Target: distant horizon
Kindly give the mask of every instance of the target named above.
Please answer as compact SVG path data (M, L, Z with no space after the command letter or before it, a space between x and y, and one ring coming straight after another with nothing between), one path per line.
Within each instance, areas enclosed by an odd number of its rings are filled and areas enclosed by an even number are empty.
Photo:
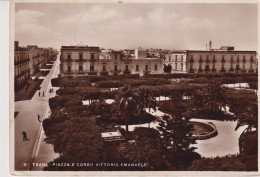
M52 47L58 49L63 45L78 45L82 44L90 46L97 46L108 49L132 49L140 47L147 49L154 48L172 50L206 50L206 45L211 39L212 43L212 48L217 49L223 46L234 46L236 50L252 50L257 51L258 47L258 8L257 3L198 3L194 4L190 3L179 4L171 3L87 3L80 4L74 3L69 4L63 3L16 3L15 10L15 40L18 40L21 46L28 45L37 45L40 47Z

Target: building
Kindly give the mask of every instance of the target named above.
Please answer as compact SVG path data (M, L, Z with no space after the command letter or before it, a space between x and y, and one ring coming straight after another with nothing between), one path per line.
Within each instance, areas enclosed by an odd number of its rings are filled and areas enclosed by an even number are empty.
M163 63L162 59L154 58L147 58L141 50L142 58L137 58L134 53L139 51L137 50L111 50L113 49L105 50L99 50L99 47L81 46L62 46L60 59L61 63L61 76L67 76L90 75L109 75L132 74L137 74L141 75L150 74L161 74L163 71Z
M14 46L14 72L15 70L14 77L14 84L15 90L17 90L23 87L26 83L30 76L29 61L29 52L27 48L20 47L18 41L15 41Z
M181 52L179 51L174 51L170 54L166 54L166 57L164 61L164 65L170 64L172 67L172 72L180 72L199 73L222 72L248 73L253 72L257 72L257 55L256 51L242 51L234 50L234 46L223 46L218 49L212 49L212 43L210 40L209 45L209 50L186 50Z
M167 54L165 54L164 63L164 65L171 65L172 67L172 71L177 72L183 73L187 72L187 70L186 63L187 65L186 58L186 51L174 51L172 52L171 52Z
M15 52L14 53L15 83L15 90L17 90L23 87L26 83L29 78L39 72L41 68L44 68L49 61L52 60L56 59L58 52L58 51L52 48L40 48L36 45L27 45L27 47L20 47L18 41L14 41L14 48Z

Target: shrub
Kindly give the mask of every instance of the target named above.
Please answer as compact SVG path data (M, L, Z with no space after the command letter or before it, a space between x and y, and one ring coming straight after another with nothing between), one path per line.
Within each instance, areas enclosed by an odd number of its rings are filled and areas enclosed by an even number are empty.
M82 101L80 100L70 100L64 103L65 108L66 107L75 106L82 105Z
M156 129L143 127L136 127L134 130L134 135L136 140L142 140L143 138L158 139L160 135L160 134Z

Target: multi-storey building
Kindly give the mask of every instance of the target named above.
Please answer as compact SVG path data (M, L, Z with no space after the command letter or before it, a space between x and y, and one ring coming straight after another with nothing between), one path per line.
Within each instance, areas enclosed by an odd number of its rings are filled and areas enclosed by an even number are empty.
M14 74L15 78L14 82L15 86L15 90L16 90L24 86L29 78L29 60L29 52L27 48L23 48L19 46L19 42L17 41L15 41L14 46L15 51L14 54L14 69L15 73Z
M44 67L49 60L52 60L56 58L58 53L57 50L50 48L40 48L36 45L27 45L27 47L21 47L20 48L18 40L14 42L15 56L14 55L15 63L14 61L15 69L15 90L19 89L24 86L28 79L35 74L40 71L40 69Z
M174 51L172 52L171 52L167 54L165 54L164 63L164 65L171 65L172 67L172 71L177 72L185 72L183 73L187 72L186 68L187 70L186 63L187 65L186 58L186 51Z
M137 52L139 51L135 51L136 55L141 53L142 58L140 59L135 56L132 50L123 51L109 50L99 50L99 47L81 46L62 46L61 51L61 76L70 75L108 75L131 74L137 74L141 75L148 74L158 74L163 72L163 63L162 59L152 58L154 59L149 59L144 56L143 51Z
M219 49L212 49L210 40L209 46L209 50L195 50L175 51L170 54L166 54L166 57L164 61L164 65L170 64L172 67L172 72L182 72L199 73L220 72L234 72L238 73L257 72L257 55L256 51L242 51L234 50L234 46L224 46Z

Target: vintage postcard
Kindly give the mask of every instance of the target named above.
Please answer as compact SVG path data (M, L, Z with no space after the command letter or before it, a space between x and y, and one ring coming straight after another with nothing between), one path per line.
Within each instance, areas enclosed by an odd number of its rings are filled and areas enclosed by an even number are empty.
M135 1L69 1L50 1L46 0L30 1L13 0L10 4L10 155L10 174L17 176L23 175L36 176L63 175L67 176L82 175L118 175L159 176L204 175L213 176L234 175L238 176L259 175L258 160L258 8L258 1L224 1L207 3L203 1L161 1L157 0Z

